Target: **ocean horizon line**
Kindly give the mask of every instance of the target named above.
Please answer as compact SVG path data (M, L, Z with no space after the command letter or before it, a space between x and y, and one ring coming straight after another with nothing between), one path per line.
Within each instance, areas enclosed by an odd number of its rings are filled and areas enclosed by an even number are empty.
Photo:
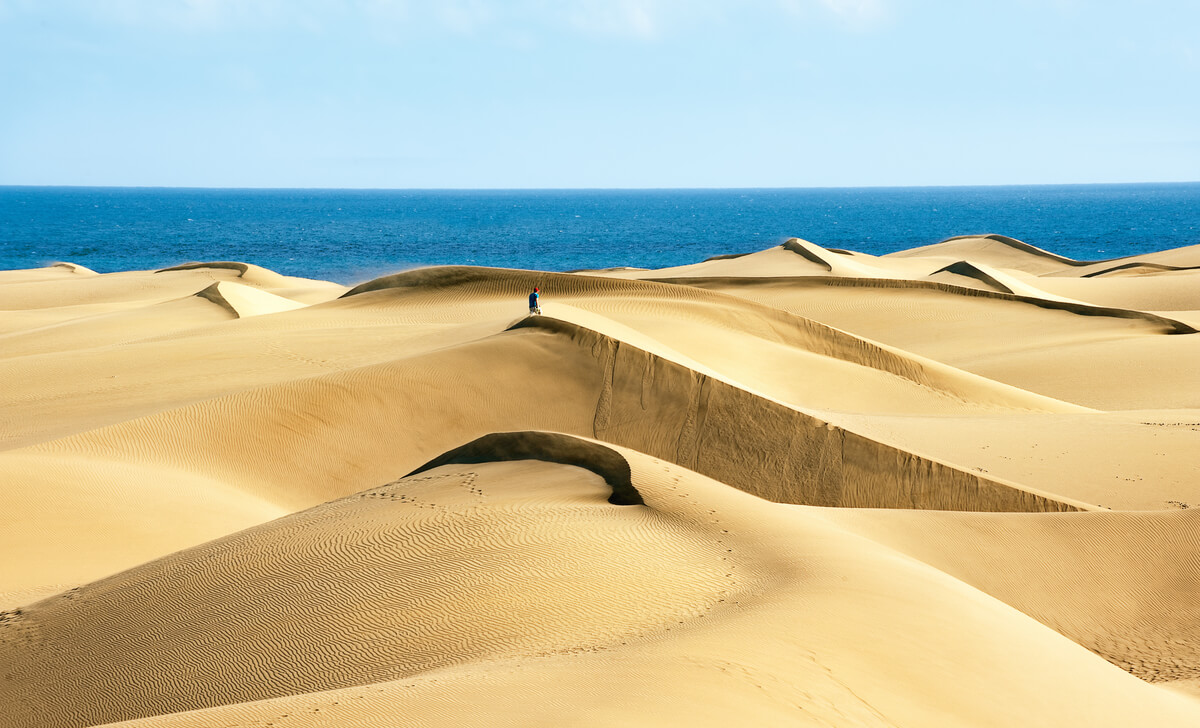
M0 189L89 190L132 190L227 191L386 192L449 192L453 193L554 192L677 192L788 191L870 190L908 190L1058 188L1076 187L1080 188L1156 186L1181 186L1200 185L1200 179L1191 180L1118 182L1061 182L903 185L841 185L807 186L647 187L344 187L300 186L292 187L250 186L146 185L28 184L0 184Z
M424 265L462 265L563 271L621 266L661 268L694 263L716 255L749 253L797 236L823 246L881 255L970 234L1002 234L1076 260L1096 260L1200 244L1200 183L896 188L762 188L622 190L377 190L322 188L187 188L0 186L0 269L23 269L65 259L101 272L169 267L180 262L218 259L247 261L291 275L344 282L365 280L385 271Z

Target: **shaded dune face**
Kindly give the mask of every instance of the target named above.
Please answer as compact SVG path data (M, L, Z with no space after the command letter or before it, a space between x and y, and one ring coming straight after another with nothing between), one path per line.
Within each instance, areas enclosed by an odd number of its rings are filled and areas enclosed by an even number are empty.
M769 499L792 503L873 507L924 507L981 510L1069 510L1081 507L1067 499L1037 493L909 453L830 424L819 418L577 325L541 317L507 333L414 359L259 390L92 432L70 440L71 449L103 448L108 454L204 472L220 479L243 483L271 501L296 504L342 495L387 477L383 469L407 471L432 455L491 431L518 428L553 429L609 441L676 462ZM453 389L438 385L452 371L460 383ZM352 481L342 463L360 463ZM221 454L236 448L247 455L237 458ZM553 407L544 406L546 393L553 393ZM270 451L276 456L267 460L253 454ZM499 375L506 383L501 388L490 384ZM172 433L169 439L155 437L163 429Z
M690 519L652 507L611 505L612 486L595 474L579 468L526 461L442 466L182 552L6 615L0 652L6 675L2 687L6 726L77 726L384 681L471 661L604 650L708 614L748 587L745 576L734 576L728 551Z
M607 502L616 505L645 505L644 500L632 483L632 476L629 464L620 454L609 448L590 441L533 431L508 433L493 433L447 452L410 473L409 477L446 465L526 460L540 460L570 465L590 470L603 478L612 491Z
M830 506L968 509L973 510L1072 510L1079 506L1068 501L1034 493L898 450L711 377L700 375L676 364L570 324L541 318L527 322L527 328L549 331L599 354L605 374L591 435L675 462L762 497L780 502Z

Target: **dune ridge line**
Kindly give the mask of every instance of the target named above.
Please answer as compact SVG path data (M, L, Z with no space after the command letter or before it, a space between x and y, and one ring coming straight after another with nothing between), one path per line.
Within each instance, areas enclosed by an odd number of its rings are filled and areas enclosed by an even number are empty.
M608 502L617 505L644 505L644 500L632 483L630 466L624 457L614 450L599 443L564 434L538 431L517 431L519 432L492 433L455 448L432 460L405 476L410 477L448 464L476 464L487 462L534 460L575 466L589 470L601 476L613 490Z
M890 289L895 290L915 289L934 290L969 297L1013 301L1048 309L1065 311L1079 315L1143 320L1164 327L1166 334L1194 334L1200 331L1187 323L1158 314L1134 309L1106 307L1079 302L1070 302L991 290L984 290L929 280L819 276L784 276L758 279L741 277L707 276L695 277L648 278L642 280L681 286L703 286L707 284L738 286L777 285L784 282L810 286L817 285L833 287Z

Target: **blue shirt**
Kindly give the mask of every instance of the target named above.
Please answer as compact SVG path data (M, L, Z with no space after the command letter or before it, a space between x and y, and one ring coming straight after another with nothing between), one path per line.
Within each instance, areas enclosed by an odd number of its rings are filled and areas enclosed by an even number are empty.
M539 300L539 296L538 292L534 292L529 295L529 306L531 309L537 307Z

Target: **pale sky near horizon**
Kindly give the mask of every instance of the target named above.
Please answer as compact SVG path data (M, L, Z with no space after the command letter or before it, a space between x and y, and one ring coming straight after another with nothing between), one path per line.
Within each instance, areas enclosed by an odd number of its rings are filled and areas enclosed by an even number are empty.
M238 187L532 188L579 187L780 187L1200 181L1200 3L1195 0L1118 2L1006 0L692 0L347 0L0 0L0 185L126 185Z

